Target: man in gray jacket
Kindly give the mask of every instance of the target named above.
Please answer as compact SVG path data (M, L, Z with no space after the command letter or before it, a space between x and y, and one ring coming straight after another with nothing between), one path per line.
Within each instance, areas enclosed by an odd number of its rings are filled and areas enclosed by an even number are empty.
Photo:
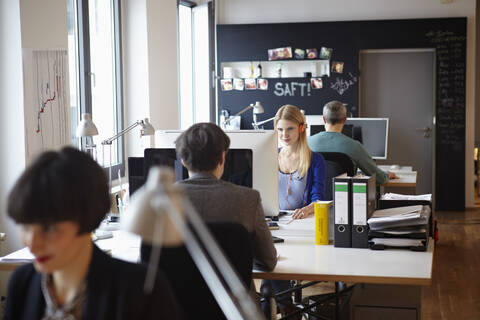
M244 226L252 236L254 266L270 271L276 266L277 256L270 232L265 221L260 195L258 191L221 180L225 163L225 156L230 144L230 139L218 126L212 123L196 123L176 139L176 151L182 162L189 172L189 178L180 182L191 202L205 222L236 222Z

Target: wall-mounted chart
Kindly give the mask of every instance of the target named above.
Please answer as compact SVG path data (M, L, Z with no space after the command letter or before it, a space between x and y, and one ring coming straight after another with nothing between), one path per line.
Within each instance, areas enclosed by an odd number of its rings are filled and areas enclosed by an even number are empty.
M26 160L28 164L37 153L51 149L56 149L60 147L71 143L69 107L68 64L68 54L67 50L38 50L24 49L23 54L24 80L24 101L25 123L26 153Z

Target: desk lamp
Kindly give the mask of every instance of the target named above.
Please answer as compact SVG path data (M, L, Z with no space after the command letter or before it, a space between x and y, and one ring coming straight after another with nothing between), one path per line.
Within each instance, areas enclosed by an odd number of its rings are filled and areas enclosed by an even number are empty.
M142 120L138 120L126 128L122 130L113 136L104 140L101 142L102 146L103 160L105 155L104 152L104 145L108 145L110 149L109 156L109 182L111 187L112 178L111 169L111 164L112 160L111 153L111 148L112 142L124 135L136 127L141 125L140 137L145 136L150 136L155 134L155 130L149 121L147 117Z
M82 113L82 119L77 126L76 131L76 137L80 138L85 137L86 139L85 152L89 153L92 157L92 158L96 159L96 146L93 142L93 136L98 135L98 131L89 113ZM88 143L90 139L90 144Z
M151 167L145 186L140 189L132 196L128 212L121 217L121 225L124 230L139 235L145 241L153 245L144 288L147 292L152 290L159 262L161 248L162 244L168 246L178 245L183 241L186 248L227 319L262 319L263 315L232 267L201 218L185 196L179 186L174 185L175 177L173 170L166 167ZM189 223L187 226L186 219Z
M253 121L252 125L255 129L257 127L258 129L257 120L257 114L261 114L264 113L264 109L260 102L258 101L257 100L255 104L253 104L253 103L243 109L234 115L233 116L232 118L236 116L238 116L251 109L253 109ZM229 118L225 120L223 124L224 126L230 122L230 118Z
M253 126L255 130L260 130L260 126L271 121L275 119L275 117L271 117L273 118L270 118L266 120L254 123L252 123L252 127Z

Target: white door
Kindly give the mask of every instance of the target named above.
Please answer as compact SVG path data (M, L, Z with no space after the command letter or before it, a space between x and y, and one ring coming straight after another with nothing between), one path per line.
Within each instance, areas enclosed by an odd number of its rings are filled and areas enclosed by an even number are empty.
M434 179L434 115L435 51L432 49L408 50L365 50L360 52L360 103L359 107L360 117L390 117L390 125L388 141L388 160L378 161L378 164L397 164L412 167L418 172L416 194L433 193Z

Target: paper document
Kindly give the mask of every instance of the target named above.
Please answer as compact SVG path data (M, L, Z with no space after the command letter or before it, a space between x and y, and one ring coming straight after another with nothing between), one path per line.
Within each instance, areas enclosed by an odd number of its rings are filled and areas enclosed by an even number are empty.
M28 247L25 247L25 248L18 250L0 258L0 261L5 262L17 263L28 262L32 262L35 258L33 254L30 251Z
M410 226L427 225L429 220L430 214L430 210L429 206L423 206L420 205L416 206L402 207L380 210L376 210L368 221L371 230L377 230L381 229L397 227Z
M381 200L419 200L432 201L432 194L414 195L406 195L394 193L387 193L381 196Z
M417 239L394 238L393 238L374 238L369 240L369 242L373 243L375 245L383 245L393 247L415 247L424 246L425 242L421 240Z

